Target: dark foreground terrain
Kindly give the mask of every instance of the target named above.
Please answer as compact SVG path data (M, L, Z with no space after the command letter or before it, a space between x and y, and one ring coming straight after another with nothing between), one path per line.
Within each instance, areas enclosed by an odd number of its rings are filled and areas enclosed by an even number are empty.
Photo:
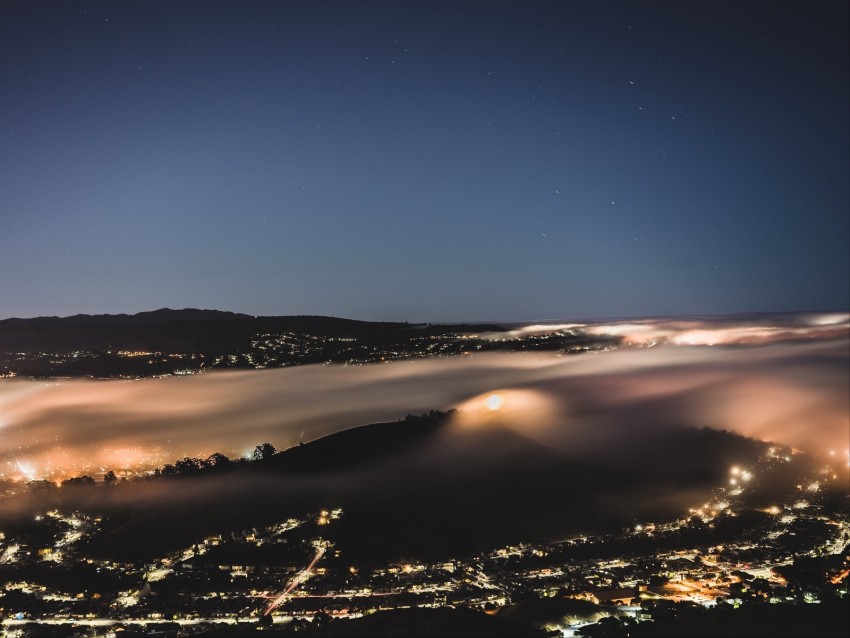
M404 557L432 560L522 541L545 541L574 534L606 532L643 521L672 519L724 480L730 464L755 462L768 446L734 434L706 429L670 428L612 431L596 448L579 453L548 447L499 422L479 428L468 427L451 414L433 413L392 423L377 424L343 431L256 461L196 469L190 462L164 469L161 475L112 485L70 484L59 490L48 484L1 504L11 518L13 511L27 517L42 509L81 510L105 519L101 531L86 539L88 554L118 560L142 560L187 546L209 534L248 529L320 509L342 509L346 515L327 531L329 539L359 564L381 563Z
M192 636L293 635L316 636L539 636L566 629L588 636L761 635L845 635L850 551L850 499L846 466L713 429L684 428L596 429L596 445L582 449L545 445L499 419L465 421L463 414L434 412L397 421L353 428L277 453L268 445L257 446L253 460L185 459L133 480L74 478L57 485L42 481L0 500L0 618L7 633L35 636Z

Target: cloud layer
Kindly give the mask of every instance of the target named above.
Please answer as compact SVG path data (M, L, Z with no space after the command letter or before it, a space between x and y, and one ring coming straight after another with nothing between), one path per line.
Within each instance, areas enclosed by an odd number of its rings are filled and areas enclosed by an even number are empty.
M0 384L0 472L8 478L26 471L35 476L56 476L165 463L186 456L204 456L216 451L236 456L267 440L282 449L354 425L402 418L405 414L435 409L461 408L466 423L484 423L493 417L548 446L574 448L612 442L600 432L655 425L708 426L814 451L845 454L850 428L848 409L848 341L844 324L832 322L819 338L796 339L758 346L702 347L670 344L687 341L667 338L667 344L572 356L545 354L492 354L363 366L310 366L272 370L211 373L193 377L123 381L7 381ZM726 327L724 335L751 334L753 326ZM486 398L495 392L500 398L499 411L490 410ZM694 329L680 326L678 335Z

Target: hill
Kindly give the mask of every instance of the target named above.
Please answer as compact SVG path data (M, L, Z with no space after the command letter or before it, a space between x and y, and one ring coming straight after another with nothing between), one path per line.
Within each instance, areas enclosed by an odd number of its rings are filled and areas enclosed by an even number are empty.
M420 417L408 416L404 421L367 425L344 430L289 449L263 460L247 469L254 471L262 469L279 472L321 473L346 471L366 467L370 467L410 451L446 425L453 412L441 413L436 411Z
M0 352L45 352L110 348L118 350L139 350L181 352L223 352L238 348L247 339L257 334L293 332L325 337L349 337L376 338L382 335L390 336L409 328L403 323L369 322L318 316L302 316L258 317L222 311L192 309L174 310L164 309L132 315L76 315L64 318L42 317L31 319L9 319L0 321Z
M135 378L195 373L224 368L263 368L316 363L370 363L410 357L458 354L471 350L511 349L528 347L554 349L607 340L563 335L551 341L526 344L514 339L506 343L470 336L505 331L503 326L484 324L415 325L395 322L372 322L321 316L253 316L221 311L192 309L174 310L164 309L132 315L76 315L69 317L12 318L0 321L0 376L58 377Z
M133 559L146 558L191 545L209 534L248 529L322 510L341 508L344 516L321 532L356 564L377 564L404 557L437 560L512 543L543 541L578 533L601 533L633 525L635 521L674 518L725 480L730 463L752 463L764 450L765 444L724 432L683 428L643 428L637 433L626 427L606 434L612 441L581 453L558 449L529 438L503 423L470 428L450 415L435 413L347 430L292 448L259 462L236 464L226 471L216 468L183 476L167 476L109 487L84 487L34 494L27 508L20 506L24 498L8 505L25 516L46 508L79 509L108 517L109 521L87 551L100 556Z

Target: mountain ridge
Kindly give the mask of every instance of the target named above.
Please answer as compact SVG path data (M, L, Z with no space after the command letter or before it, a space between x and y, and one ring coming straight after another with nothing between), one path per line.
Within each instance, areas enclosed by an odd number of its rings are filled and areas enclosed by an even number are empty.
M432 355L435 340L442 340L440 353L457 354L467 349L463 334L505 331L506 327L490 324L474 325L464 324L444 325L374 322L317 315L257 316L214 310L162 308L133 315L81 315L0 320L0 376L130 378L196 373L215 368L237 368L252 369L327 362L371 363L411 356Z
M399 322L376 322L321 315L257 315L212 309L201 309L189 307L178 309L164 307L149 311L141 311L137 313L105 313L93 314L81 313L65 316L12 317L0 320L0 325L7 323L24 323L29 322L63 324L95 324L136 325L166 323L177 321L200 321L236 319L243 320L250 319L313 318L330 319L363 323L395 323L403 325Z

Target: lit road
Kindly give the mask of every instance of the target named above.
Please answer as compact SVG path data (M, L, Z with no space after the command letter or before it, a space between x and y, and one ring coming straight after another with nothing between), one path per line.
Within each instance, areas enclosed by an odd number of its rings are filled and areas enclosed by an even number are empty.
M315 565L325 552L325 545L319 544L315 555L307 567L296 575L284 591L271 602L265 610L264 615L268 615L272 613L287 599L297 586L306 580L312 575L312 571Z

